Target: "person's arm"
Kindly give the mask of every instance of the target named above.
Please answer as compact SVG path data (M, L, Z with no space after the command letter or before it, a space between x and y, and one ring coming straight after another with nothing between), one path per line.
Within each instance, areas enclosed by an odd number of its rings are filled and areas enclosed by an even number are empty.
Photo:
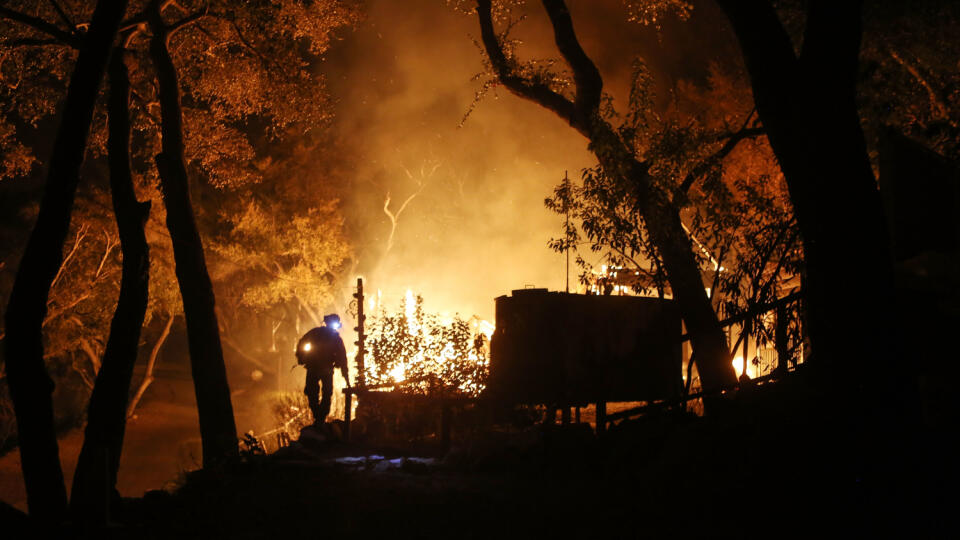
M337 360L337 364L339 364L341 373L347 387L350 387L349 371L345 348L342 339L338 339L336 354Z

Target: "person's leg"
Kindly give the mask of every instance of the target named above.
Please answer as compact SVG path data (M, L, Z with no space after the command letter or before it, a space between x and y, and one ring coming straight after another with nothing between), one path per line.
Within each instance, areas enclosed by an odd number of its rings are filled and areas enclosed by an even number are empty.
M319 402L318 404L319 384L320 379L319 374L316 370L307 368L306 382L304 392L307 398L308 404L314 419L314 423L322 422L326 415L320 416L322 411Z
M333 372L331 371L322 373L320 376L320 380L322 384L321 391L321 396L322 398L319 404L319 417L315 417L316 421L320 423L324 422L330 410L333 387Z

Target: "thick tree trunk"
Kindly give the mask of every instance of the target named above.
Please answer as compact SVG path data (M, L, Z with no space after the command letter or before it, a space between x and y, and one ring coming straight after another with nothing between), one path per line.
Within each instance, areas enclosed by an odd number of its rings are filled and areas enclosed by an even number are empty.
M677 208L652 186L646 166L633 158L608 126L599 122L591 138L591 147L607 173L619 175L634 186L641 213L651 240L661 256L673 297L679 308L695 355L697 368L702 388L708 393L737 383L737 379L732 364L725 334L705 288L692 243L683 226Z
M90 401L84 441L75 473L71 495L71 510L76 521L94 526L105 526L115 488L125 429L127 401L142 327L148 302L149 268L149 249L143 230L150 211L150 203L136 201L129 156L130 129L129 112L129 81L121 47L114 50L109 69L109 124L108 149L112 200L120 237L122 256L122 276L118 302L111 324L111 329Z
M68 89L48 169L46 187L37 220L20 263L5 316L6 330L6 370L17 421L20 452L30 514L41 519L59 521L66 517L67 499L54 428L51 394L54 386L44 367L42 328L51 284L61 265L63 244L66 237L94 107L112 44L127 3L123 0L98 2L87 34L82 43Z
M183 302L202 442L203 464L207 466L236 458L238 454L238 441L215 308L215 300L189 194L188 178L184 156L182 116L177 73L168 49L168 29L163 22L158 2L152 2L148 16L151 32L150 55L157 71L161 117L162 151L156 158L162 196L167 212L167 225L172 240L177 277Z
M702 389L707 393L736 384L736 375L731 363L731 356L724 331L704 285L700 268L694 254L692 242L684 229L678 212L669 201L651 201L643 211L649 234L662 258L674 300L679 307L687 332L691 337L691 347L696 354L695 361Z
M718 0L736 33L751 79L757 110L786 180L802 236L805 254L805 305L813 353L809 362L828 380L845 387L847 395L863 395L850 389L873 387L873 391L893 390L896 348L893 326L893 275L888 236L879 194L869 161L855 101L858 54L861 29L859 2L826 3L818 0L810 3L803 52L797 59L791 42L769 2L758 0Z

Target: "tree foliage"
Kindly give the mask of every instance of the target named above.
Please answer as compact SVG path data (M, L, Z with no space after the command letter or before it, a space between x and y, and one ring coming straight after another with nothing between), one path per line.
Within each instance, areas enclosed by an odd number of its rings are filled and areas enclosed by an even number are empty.
M316 187L325 180L309 174L305 180L314 183L310 200L297 199L312 186L276 187L292 180L283 174L302 174L315 160L309 132L323 129L333 112L317 62L334 40L334 32L359 20L358 4L341 1L304 2L290 0L274 3L162 2L167 21L190 19L171 36L170 50L179 71L184 107L186 154L191 174L201 181L192 188L200 213L201 233L216 237L218 254L236 250L231 257L214 258L215 288L230 289L240 270L270 266L244 282L251 287L244 306L292 296L279 283L312 282L307 291L294 289L316 306L324 307L331 298L331 273L347 253L332 190ZM92 12L92 2L81 0L58 1L62 16L51 2L6 2L0 20L4 40L0 42L3 107L0 111L0 151L4 158L0 178L16 178L31 173L42 138L36 137L51 121L65 90L70 67L76 55L73 35L80 35ZM148 41L142 15L148 1L130 2L124 29L129 40L127 58L133 86L131 116L134 132L132 159L139 198L153 201L153 209L146 230L151 249L151 295L147 323L155 313L177 313L182 309L173 272L172 252L152 157L159 151L159 108L154 72L146 51ZM80 211L74 218L75 226L117 238L112 218L101 210L110 206L99 187L81 191ZM237 242L258 234L241 223L246 216L274 223L276 234L294 210L300 233L264 236L278 241L257 246L257 256ZM106 150L106 103L98 104L88 149L88 176L98 176ZM106 325L87 322L53 338L68 341L52 350L79 352L75 335L81 326L94 346L105 341ZM273 262L288 258L301 240L317 247L304 260L278 273ZM116 291L81 290L106 306L116 297ZM58 306L72 303L68 288L56 287L50 299ZM233 204L228 212L220 211L220 199L238 200L257 197L247 208ZM301 146L278 162L268 146ZM120 270L116 256L109 257L103 271L115 278ZM77 252L87 258L97 257L87 236ZM5 253L6 270L15 270L16 252ZM267 203L264 197L290 195L284 202ZM26 15L31 25L10 17L9 11ZM310 238L310 230L330 230L330 234ZM331 262L319 261L325 248ZM317 269L321 279L303 274ZM51 35L47 27L60 28Z
M707 285L713 290L712 301L728 315L737 314L749 305L773 300L782 291L771 273L791 275L798 271L795 228L784 182L768 144L757 129L731 146L729 141L754 123L746 82L736 74L725 72L715 63L705 84L680 81L667 107L659 110L653 106L652 81L642 63L637 61L627 120L620 128L624 138L631 141L636 153L652 164L651 173L661 188L674 194L674 202L681 207L686 226L697 247L696 254ZM632 285L637 294L663 294L668 285L661 258L646 231L631 184L605 172L600 166L584 170L580 185L562 183L544 204L561 215L568 211L580 230L572 228L549 244L554 250L576 249L582 239L610 267L623 268L636 277ZM582 281L590 281L594 266L578 255ZM788 252L791 261L777 264ZM772 286L755 285L772 279Z

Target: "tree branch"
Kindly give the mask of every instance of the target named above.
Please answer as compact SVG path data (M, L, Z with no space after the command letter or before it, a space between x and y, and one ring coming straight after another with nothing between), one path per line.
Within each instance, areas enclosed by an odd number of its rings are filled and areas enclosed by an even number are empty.
M388 237L386 250L385 253L390 251L393 245L394 236L398 226L398 221L401 214L410 202L423 191L425 186L421 181L419 189L406 198L397 211L393 212L389 209L391 201L391 198L389 192L387 193L383 208L384 213L388 216L391 221L391 229ZM407 175L412 177L408 171Z
M743 127L739 131L728 136L727 140L724 145L713 154L702 161L689 172L678 189L679 194L688 192L696 180L703 176L711 168L727 157L735 148L739 143L746 139L762 136L767 132L762 128L751 128ZM749 116L747 120L749 123Z
M2 42L0 45L5 48L11 48L27 46L38 46L55 45L62 46L66 45L61 40L50 38L45 39L41 38L22 38Z
M563 0L543 0L543 5L553 26L555 41L560 53L573 70L576 94L574 104L580 121L588 124L594 115L598 112L602 90L602 79L598 70L595 65L582 48L575 33L569 11Z
M209 15L207 8L202 10L195 12L183 18L168 26L168 35L171 35L180 30L196 22L200 19Z
M64 258L58 271L51 283L50 287L51 291L55 286L62 275L64 270L78 249L81 243L86 236L88 228L88 225L81 225L77 232L72 248Z
M82 337L79 342L84 353L86 354L91 365L94 378L99 373L101 366L101 361L99 356L88 339Z
M529 80L516 72L514 67L508 59L494 31L491 10L491 0L477 0L477 12L481 30L481 36L483 44L492 68L501 84L513 93L519 96L530 100L558 115L580 130L580 126L576 125L576 106L566 98L554 91L546 84Z
M79 49L81 42L77 37L38 17L27 15L0 5L0 17L23 24L37 31L52 37L73 48Z
M48 0L60 18L68 28L71 34L73 33L76 27L72 21L65 12L56 0Z
M306 303L299 295L295 294L294 295L300 305L309 315L313 321L316 326L320 326L322 324L322 320L313 308Z
M144 377L135 394L128 405L126 413L127 418L132 418L138 404L147 388L154 380L153 374L160 350L170 333L176 315L170 314L166 323L160 335L155 342L151 350L145 372Z
M936 119L943 120L949 120L949 112L940 95L918 69L904 59L892 48L887 48L888 54L902 67L923 87L927 94L931 111Z
M119 238L114 238L104 229L105 250L94 276L94 281L100 278L103 269L106 264L113 249L119 245Z

